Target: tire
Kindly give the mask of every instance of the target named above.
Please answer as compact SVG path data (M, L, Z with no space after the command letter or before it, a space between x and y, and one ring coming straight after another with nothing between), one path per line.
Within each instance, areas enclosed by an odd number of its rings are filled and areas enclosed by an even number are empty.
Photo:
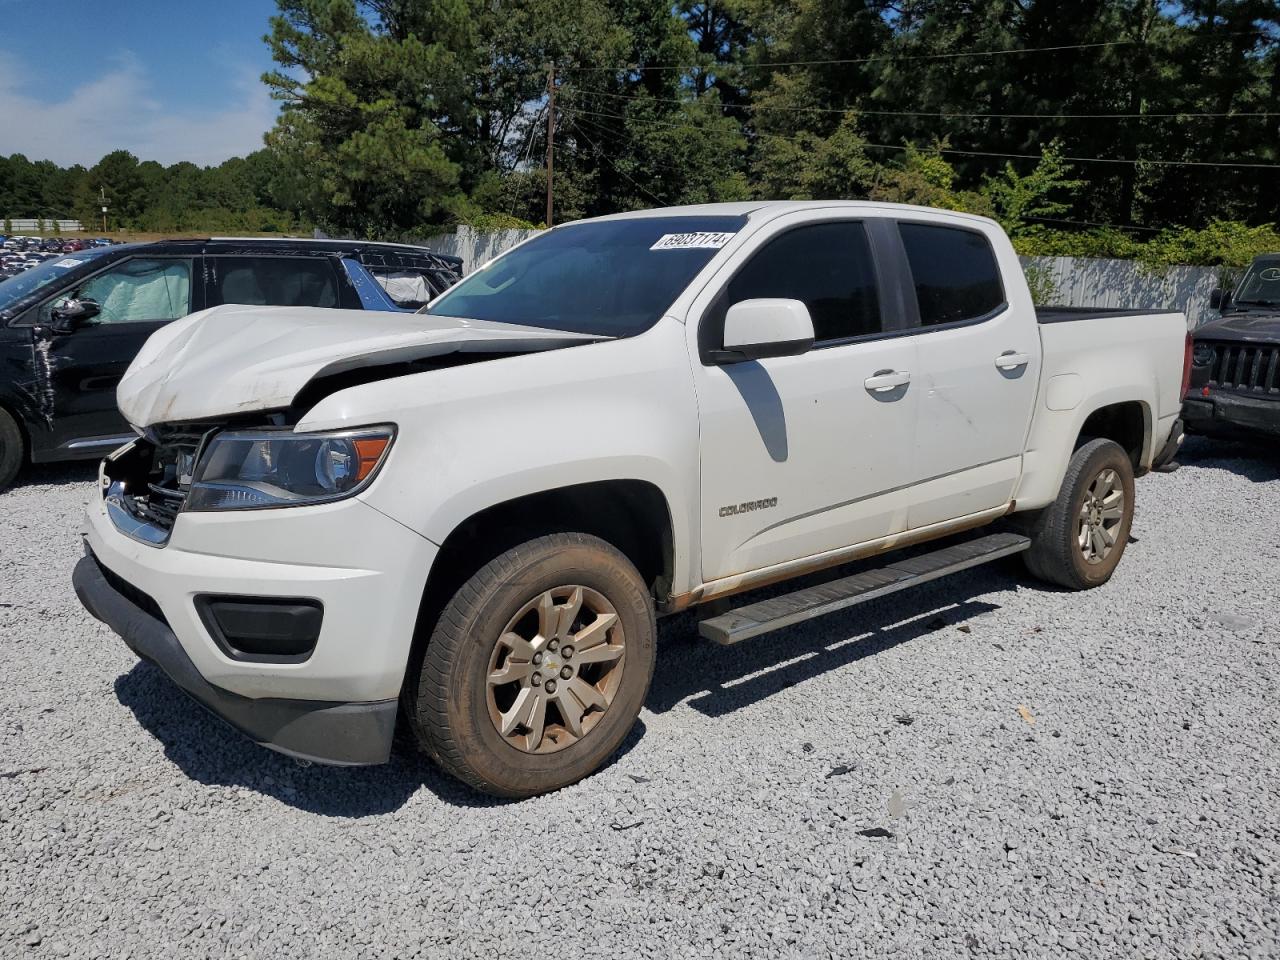
M1124 449L1111 440L1093 439L1079 447L1070 460L1057 500L1036 516L1029 531L1033 546L1023 555L1028 570L1037 578L1071 590L1091 589L1108 582L1121 559L1130 534L1134 505L1134 479L1132 463ZM1106 490L1108 501L1116 490L1123 496L1120 505L1097 502L1097 495Z
M472 575L447 603L403 694L403 707L418 744L443 768L480 792L506 798L523 798L560 789L592 773L618 749L634 725L649 688L655 661L656 626L653 605L643 578L624 555L605 541L583 533L544 535L507 550Z
M0 409L0 492L11 485L25 461L25 445L21 431L16 421L7 411Z

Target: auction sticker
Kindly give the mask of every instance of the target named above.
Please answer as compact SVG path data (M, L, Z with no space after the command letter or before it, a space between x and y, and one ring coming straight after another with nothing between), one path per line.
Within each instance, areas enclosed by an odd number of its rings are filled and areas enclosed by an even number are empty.
M659 238L649 249L654 250L706 249L719 249L726 245L735 234L719 232L693 232L689 233L666 234Z
M80 265L81 261L74 259L65 259L55 263L54 266L61 268L72 268Z

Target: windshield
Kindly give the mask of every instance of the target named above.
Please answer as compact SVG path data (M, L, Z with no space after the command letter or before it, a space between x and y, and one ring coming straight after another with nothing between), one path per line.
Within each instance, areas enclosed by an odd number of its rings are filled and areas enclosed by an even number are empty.
M744 217L675 216L588 222L556 228L531 240L458 283L424 312L434 315L517 324L614 337L632 336L650 328L696 275L746 222Z
M1240 283L1234 302L1238 304L1258 304L1272 306L1280 306L1280 257L1264 258L1253 262Z
M104 253L106 249L91 249L58 256L10 278L0 282L0 312L4 311L40 288L64 275L70 270Z

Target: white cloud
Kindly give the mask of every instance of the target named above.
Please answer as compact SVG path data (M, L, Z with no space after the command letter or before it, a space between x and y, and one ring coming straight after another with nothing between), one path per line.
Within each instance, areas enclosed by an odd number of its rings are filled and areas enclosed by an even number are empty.
M39 87L23 78L24 64L0 51L0 154L23 153L32 160L49 159L63 166L78 163L90 166L111 150L124 148L144 160L155 160L167 165L184 160L207 166L261 148L263 134L273 125L278 109L252 67L228 62L225 68L231 80L227 104L219 109L190 109L179 112L160 103L156 96L157 82L131 53L116 58L101 74L82 83L61 99L42 99L25 91Z

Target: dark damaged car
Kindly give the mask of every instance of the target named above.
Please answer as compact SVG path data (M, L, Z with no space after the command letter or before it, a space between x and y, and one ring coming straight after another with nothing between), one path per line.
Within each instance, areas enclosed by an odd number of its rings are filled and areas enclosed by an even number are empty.
M148 338L166 324L205 308L228 304L317 307L385 311L414 311L462 277L462 261L418 247L356 241L216 238L205 240L177 240L89 249L59 256L0 283L0 491L10 484L24 463L97 458L133 437L116 406L116 385Z
M1280 438L1280 253L1256 257L1233 294L1216 289L1212 299L1222 316L1195 329L1190 384L1182 415L1187 433L1228 438Z

